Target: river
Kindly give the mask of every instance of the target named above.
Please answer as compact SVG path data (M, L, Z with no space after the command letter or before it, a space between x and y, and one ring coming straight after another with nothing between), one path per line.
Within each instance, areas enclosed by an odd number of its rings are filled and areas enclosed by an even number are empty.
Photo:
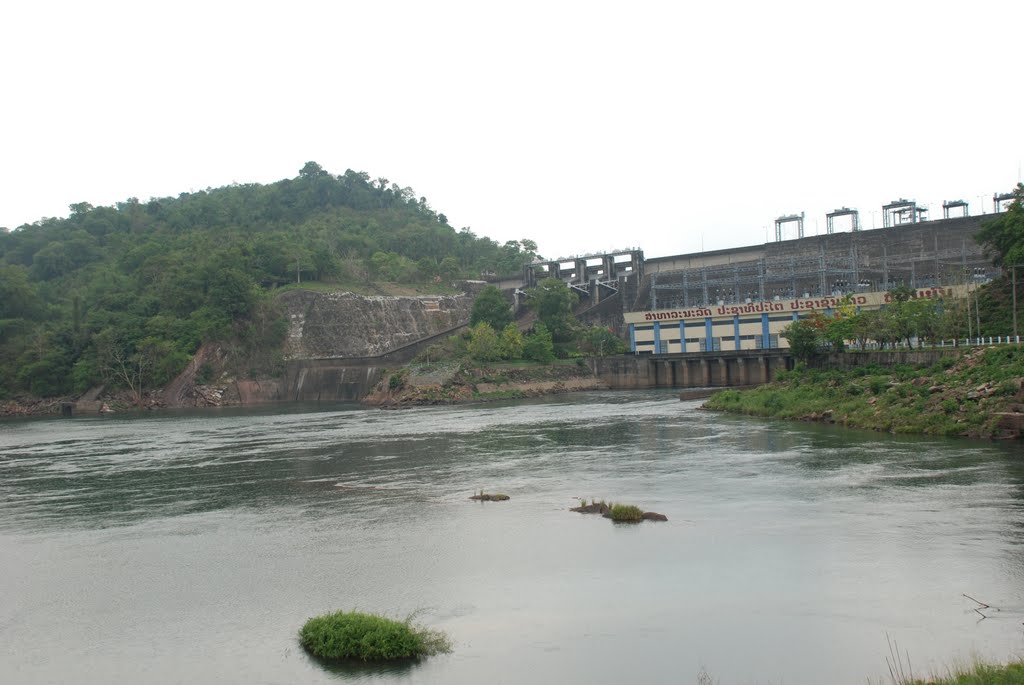
M703 669L720 683L853 684L887 676L888 639L908 655L916 675L977 656L1000 661L1024 651L1024 452L1019 445L883 435L810 424L775 422L711 414L666 392L596 392L501 404L385 411L350 406L0 422L0 683L578 683L694 683ZM449 633L454 652L398 667L324 667L297 646L296 632L308 617L342 608L406 616ZM606 498L666 514L670 521L621 524L568 511L577 497ZM481 503L467 499L479 489L510 494L509 502ZM965 593L992 605L983 619Z

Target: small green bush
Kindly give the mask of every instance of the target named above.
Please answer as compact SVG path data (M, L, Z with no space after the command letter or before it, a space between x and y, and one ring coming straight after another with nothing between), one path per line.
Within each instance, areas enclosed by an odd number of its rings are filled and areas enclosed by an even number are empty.
M399 621L365 613L341 611L309 619L298 633L301 645L314 656L332 660L344 660L379 661L416 658L451 651L450 641L444 634L415 625L409 619Z
M1004 380L999 383L995 390L996 394L1003 396L1010 396L1016 394L1017 390L1016 382L1009 380Z
M618 504L613 504L610 510L610 517L613 521L620 522L634 522L641 521L643 512L640 508L632 505Z

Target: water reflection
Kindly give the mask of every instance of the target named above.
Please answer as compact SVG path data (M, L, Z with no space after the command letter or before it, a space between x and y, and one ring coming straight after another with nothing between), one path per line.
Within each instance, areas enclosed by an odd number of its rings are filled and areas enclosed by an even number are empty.
M421 665L421 660L405 660L388 663L368 663L356 661L328 661L309 656L310 661L322 670L340 680L358 682L393 678L410 675L412 671Z

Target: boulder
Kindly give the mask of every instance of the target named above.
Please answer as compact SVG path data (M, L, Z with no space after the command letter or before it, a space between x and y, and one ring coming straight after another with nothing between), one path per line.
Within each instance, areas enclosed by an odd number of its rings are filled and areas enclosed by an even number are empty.
M641 515L643 520L656 521L668 521L667 517L663 514L658 513L654 512L645 512Z

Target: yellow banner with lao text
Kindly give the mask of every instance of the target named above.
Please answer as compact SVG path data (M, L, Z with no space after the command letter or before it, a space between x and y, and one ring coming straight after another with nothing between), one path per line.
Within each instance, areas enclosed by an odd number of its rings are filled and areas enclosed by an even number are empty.
M725 317L760 314L785 313L816 311L821 312L848 304L861 308L879 308L891 302L893 297L891 292L870 292L846 295L749 302L741 304L724 304L689 308L626 312L623 317L626 324L638 324L659 321L668 321ZM970 291L969 285L920 288L912 291L911 297L933 299L962 297Z

